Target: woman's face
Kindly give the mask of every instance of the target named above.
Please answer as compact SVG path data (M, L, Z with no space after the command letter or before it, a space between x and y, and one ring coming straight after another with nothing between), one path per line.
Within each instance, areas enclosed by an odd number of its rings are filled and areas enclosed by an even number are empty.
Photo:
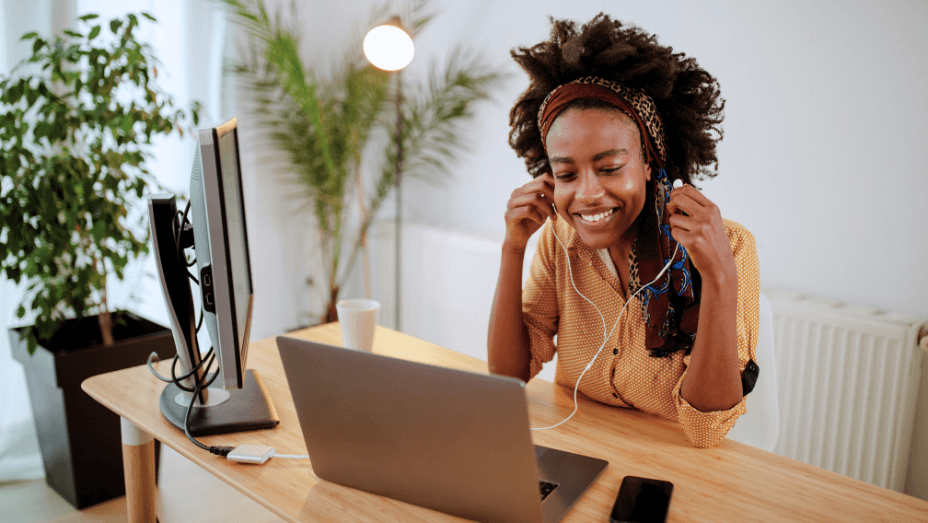
M554 199L559 215L576 230L583 242L596 250L634 240L636 231L630 228L644 206L647 182L651 175L651 168L643 161L638 127L623 112L593 109L568 109L557 117L551 126L546 139L546 147L555 182Z

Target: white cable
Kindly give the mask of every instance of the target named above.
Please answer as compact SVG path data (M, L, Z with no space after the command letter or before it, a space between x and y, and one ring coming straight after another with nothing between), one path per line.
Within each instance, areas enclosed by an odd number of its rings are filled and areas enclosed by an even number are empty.
M557 235L552 221L552 232L564 251L567 260L569 273L572 285L575 291L595 308L602 318L604 329L604 340L599 349L582 371L576 383L573 396L574 408L571 414L563 420L553 425L546 427L531 428L531 430L546 430L555 428L568 421L578 410L577 396L579 384L586 372L590 369L612 335L628 305L639 292L657 281L667 270L672 264L679 249L679 243L677 243L675 250L668 262L654 279L646 285L640 286L638 290L629 297L619 314L615 323L611 331L607 335L605 329L606 325L604 316L598 307L588 298L577 289L572 276L572 269L570 263L569 254L566 248Z

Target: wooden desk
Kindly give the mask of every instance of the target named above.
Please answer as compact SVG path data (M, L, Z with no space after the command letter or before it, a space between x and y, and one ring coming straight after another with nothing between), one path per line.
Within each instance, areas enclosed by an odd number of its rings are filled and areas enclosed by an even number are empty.
M928 521L928 502L884 489L728 440L711 449L694 449L676 423L635 411L600 405L581 396L579 411L565 426L532 434L535 443L609 460L608 468L563 521L568 522L606 522L622 478L628 474L670 480L675 486L667 521L721 522L726 521ZM323 481L314 476L310 460L274 459L261 466L233 463L197 448L160 414L158 399L165 384L152 377L145 365L87 379L81 387L92 397L148 433L288 521L383 521L424 522L463 521L456 517ZM307 454L275 341L268 338L251 344L248 367L258 370L278 411L281 425L273 430L201 438L208 445L264 444L274 446L280 454ZM379 326L373 351L407 359L486 373L487 363ZM549 426L572 412L572 390L535 379L526 387L532 426ZM146 464L151 457L132 446L124 446L126 463L139 472L127 474L127 485L142 485L127 500L130 507L144 505L147 496L154 507L153 466ZM339 325L333 323L290 334L295 337L340 345ZM168 362L161 362L158 370L166 374ZM142 513L137 518L151 517L152 512Z

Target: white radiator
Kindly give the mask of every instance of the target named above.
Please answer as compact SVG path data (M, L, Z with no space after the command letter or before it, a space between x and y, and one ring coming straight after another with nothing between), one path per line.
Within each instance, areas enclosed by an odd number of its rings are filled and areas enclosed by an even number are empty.
M907 472L922 354L916 341L921 320L908 316L882 312L786 292L763 289L770 300L773 314L780 410L780 431L775 453L889 489L903 492Z

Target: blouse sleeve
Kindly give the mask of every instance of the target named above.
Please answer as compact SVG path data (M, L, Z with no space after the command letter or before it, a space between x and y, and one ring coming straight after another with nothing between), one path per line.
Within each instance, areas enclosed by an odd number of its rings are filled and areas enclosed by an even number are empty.
M538 245L531 264L529 276L522 293L522 306L523 322L527 327L530 343L530 377L537 375L544 363L551 362L556 351L553 339L558 327L558 310L556 286L555 258L556 252L553 248L552 222L548 220L540 231Z
M737 345L742 377L756 375L757 371L756 360L759 320L759 295L760 289L759 268L755 240L751 233L733 222L726 220L726 226L735 259L738 274L737 327ZM718 443L734 425L738 417L746 412L746 394L733 408L723 411L702 412L693 407L682 397L680 390L686 374L685 369L673 391L678 417L686 435L697 448L709 447ZM691 355L684 357L684 365L688 368Z

